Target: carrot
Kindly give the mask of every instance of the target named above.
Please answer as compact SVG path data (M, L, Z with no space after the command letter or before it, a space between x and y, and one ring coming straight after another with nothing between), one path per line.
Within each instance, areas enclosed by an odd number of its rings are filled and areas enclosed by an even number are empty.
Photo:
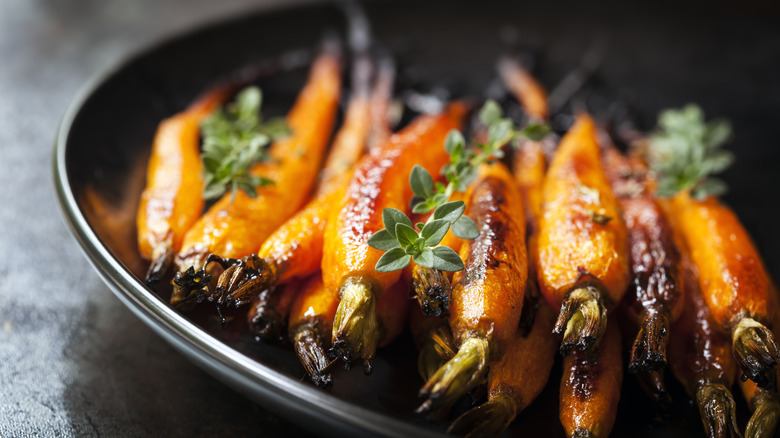
M368 151L373 150L385 144L389 139L392 134L392 127L393 121L390 116L395 78L395 66L391 58L384 58L380 62L370 100L371 129L367 143Z
M449 433L464 436L468 438L482 436L487 437L500 436L521 411L530 405L542 391L548 381L554 363L557 341L551 332L555 322L555 315L546 303L540 307L536 318L527 336L520 330L516 333L503 358L490 369L488 380L488 401L470 410L458 417L448 429Z
M538 233L539 271L539 283L542 294L553 309L561 310L553 333L563 337L561 352L565 357L576 346L584 350L596 349L607 325L607 310L620 300L628 285L628 245L625 225L619 214L618 205L602 167L595 125L590 116L583 113L561 141L548 170L543 190L544 205Z
M252 174L266 177L274 181L273 185L259 188L257 198L251 198L243 192L238 192L233 201L228 193L218 201L187 231L180 251L176 258L179 273L171 300L172 305L191 303L197 297L203 282L195 281L195 286L190 284L192 275L180 275L189 269L203 266L209 254L216 254L226 259L249 256L277 228L298 210L306 200L315 181L315 175L330 134L337 106L340 89L339 60L335 54L324 54L315 61L308 81L286 119L293 132L288 138L275 142L270 149L270 161L256 164L251 170Z
M731 353L731 346L727 336L722 333L705 303L695 278L694 268L689 266L685 270L685 303L682 313L671 329L676 334L671 337L669 344L669 363L674 376L685 388L689 395L697 404L707 436L714 437L740 436L736 422L736 406L730 390L734 382L737 367Z
M773 322L777 312L772 282L752 241L735 214L712 197L699 201L692 198L684 191L673 197L672 206L676 221L690 251L691 259L698 272L698 280L702 295L716 324L731 335L733 353L743 373L743 379L750 378L763 388L773 388L776 380L775 370L780 354L773 334L767 326Z
M647 168L637 160L631 160L610 145L604 151L604 165L621 209L628 233L629 247L629 269L631 280L626 296L626 310L630 318L639 328L632 346L629 369L632 373L657 370L666 366L666 349L671 324L682 312L683 298L681 256L676 244L672 228L662 208L653 195L646 176Z
M257 295L252 301L250 309L247 314L247 321L249 328L259 339L266 340L276 339L280 341L284 340L290 309L304 282L298 282L285 285L278 288L283 290L264 290Z
M333 328L333 352L348 361L360 357L367 371L379 340L375 308L376 300L386 288L398 281L401 272L379 273L374 268L382 252L368 246L367 241L372 234L382 228L382 210L391 207L407 210L412 195L406 179L415 163L435 172L449 159L443 146L445 137L450 130L458 128L466 108L460 104L453 104L447 113L435 116L422 116L401 132L391 137L388 143L363 158L357 167L341 203L328 220L322 264L323 279L327 288L340 296L341 300Z
M522 197L512 175L501 163L492 165L481 165L477 178L468 189L469 208L467 213L475 222L480 232L479 236L462 244L460 255L465 261L465 270L455 273L450 322L457 354L435 373L421 389L420 396L427 398L418 409L419 414L450 405L476 385L487 371L487 364L500 360L515 334L522 311L527 275L527 264L525 240L525 222Z
M590 437L599 438L608 436L615 422L623 375L621 356L620 335L616 324L609 324L594 360L589 358L589 352L577 351L563 360L563 374L560 391L560 420L568 437Z
M221 85L210 90L182 112L162 121L156 132L147 171L147 180L137 212L138 247L142 257L152 261L145 278L146 283L152 286L159 282L161 276L168 268L176 252L180 249L184 235L200 216L204 208L203 189L203 167L200 155L200 123L214 111L229 95L232 87Z
M427 380L448 360L452 358L455 353L452 348L452 335L447 320L443 318L432 317L424 313L417 303L411 302L409 311L409 325L412 336L419 353L418 358L418 371L423 380Z
M526 113L534 120L547 120L549 113L547 98L547 94L544 89L527 70L522 67L518 61L510 58L503 58L498 65L498 70L503 82L509 90L521 103Z

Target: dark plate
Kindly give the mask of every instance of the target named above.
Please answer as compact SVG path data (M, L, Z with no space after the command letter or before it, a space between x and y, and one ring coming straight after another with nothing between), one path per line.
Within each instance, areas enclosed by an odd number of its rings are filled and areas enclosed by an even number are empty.
M405 337L379 353L373 376L364 378L359 370L336 373L334 389L323 392L302 381L303 371L290 349L254 342L238 321L223 331L204 311L192 316L177 313L138 280L145 267L135 248L134 213L143 183L146 160L157 122L181 109L212 80L246 64L293 49L313 47L327 28L343 29L341 14L330 4L293 10L275 11L213 25L154 46L94 80L68 109L57 137L54 166L58 196L67 221L89 259L116 295L139 317L195 363L260 404L317 433L345 432L352 435L433 436L444 432L444 425L429 425L413 414L420 381L415 371L415 352ZM609 5L473 2L459 4L440 2L374 2L366 5L378 43L405 50L404 57L419 78L446 82L466 93L483 94L494 77L493 64L504 48L500 40L511 34L526 48L539 51L537 74L545 85L553 86L578 63L582 55L599 36L609 42L607 55L598 75L604 99L627 94L641 111L639 121L649 127L659 109L698 101L709 114L732 118L737 136L731 148L739 153L736 165L724 175L733 190L726 200L737 210L762 251L775 278L780 270L780 233L773 232L777 224L780 152L772 127L780 117L780 86L776 78L780 61L780 36L768 11L752 10L749 1L737 12L658 2L629 11L620 3ZM674 383L672 388L678 400L672 415L661 418L627 375L614 436L686 436L703 433L696 413ZM556 388L561 370L556 369L545 393L518 420L510 431L531 436L563 436L558 420ZM304 80L302 72L263 81L270 113L282 114ZM742 425L748 412L739 402ZM599 99L590 99L597 110Z

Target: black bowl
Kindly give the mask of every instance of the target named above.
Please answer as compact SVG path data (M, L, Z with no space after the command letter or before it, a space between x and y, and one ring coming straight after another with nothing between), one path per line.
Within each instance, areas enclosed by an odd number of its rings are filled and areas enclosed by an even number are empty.
M413 414L420 384L410 339L403 337L378 354L373 375L365 378L360 371L336 371L334 388L323 392L303 380L304 372L290 349L256 342L238 319L225 330L206 311L184 316L168 306L164 292L160 297L139 280L146 266L136 250L134 218L152 138L159 120L184 108L209 82L247 64L295 49L314 47L326 30L345 28L339 8L326 4L291 10L278 10L212 25L153 46L94 79L71 105L63 119L56 141L54 167L58 196L68 223L89 259L115 294L141 319L196 364L265 407L316 433L393 436L440 436L447 425L427 423ZM780 154L770 123L780 119L780 88L776 79L780 35L770 19L746 8L737 13L689 5L655 3L630 11L619 3L609 5L431 1L423 2L371 2L365 5L378 43L401 53L405 75L421 83L444 83L461 94L483 95L495 80L494 61L510 47L536 55L537 72L544 85L553 86L569 72L596 41L606 42L606 54L587 101L597 111L607 108L603 103L626 95L639 110L639 126L650 127L659 109L698 101L710 115L726 116L734 120L738 162L725 176L734 189L727 199L742 217L775 275L780 271L780 234L772 231L780 206L776 201L767 202L768 188L780 188ZM678 386L669 382L678 401L672 414L660 416L627 374L614 436L686 436L703 433L696 412ZM537 436L563 436L557 417L557 387L561 372L557 367L545 392L515 423L509 432ZM304 71L263 79L267 113L282 114L302 83ZM740 420L744 425L747 409L740 403Z

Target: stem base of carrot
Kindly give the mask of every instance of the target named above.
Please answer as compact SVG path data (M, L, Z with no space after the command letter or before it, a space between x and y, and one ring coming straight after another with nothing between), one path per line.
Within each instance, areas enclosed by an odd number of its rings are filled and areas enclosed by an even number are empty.
M505 391L500 391L486 402L466 412L457 418L448 429L447 433L470 438L487 438L500 436L514 420L518 412L518 403L515 397Z
M634 373L641 371L649 372L661 369L666 366L666 350L670 323L668 315L664 312L650 311L646 311L642 317L640 328L632 348L631 356L631 360L629 364L629 372Z
M560 351L561 355L565 357L569 355L574 347L589 353L595 352L606 328L607 320L607 311L601 299L601 291L592 285L587 286L579 287L571 291L563 302L553 332L556 336L563 336Z
M703 384L697 390L695 396L695 400L699 409L706 435L710 437L741 437L736 420L736 406L732 395L728 388L720 384Z
M340 300L334 320L332 335L333 345L329 352L331 358L344 360L347 370L351 365L352 361L361 358L365 374L370 374L372 370L372 360L381 336L380 336L376 311L376 300L372 286L366 281L360 278L349 278L340 289Z
M769 438L774 436L777 425L780 420L780 400L777 393L765 390L759 389L756 394L750 402L753 413L748 423L745 433L745 438Z
M740 377L744 380L751 379L761 388L768 389L774 388L776 381L775 368L780 357L780 352L771 331L766 326L751 318L745 317L740 320L732 331L733 353L744 374Z
M292 339L295 352L304 368L314 384L320 388L324 388L332 385L332 378L328 370L330 363L328 356L323 344L321 335L318 330L316 321L305 321L296 326L292 331Z
M429 268L419 265L415 265L412 271L412 278L411 287L415 294L415 297L424 313L431 317L443 317L448 314L451 297L452 287L446 273L437 269Z

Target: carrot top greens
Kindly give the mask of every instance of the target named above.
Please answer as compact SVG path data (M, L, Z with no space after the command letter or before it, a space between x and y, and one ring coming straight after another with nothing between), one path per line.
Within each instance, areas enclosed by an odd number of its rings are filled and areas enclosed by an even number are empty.
M258 87L247 87L238 94L235 100L223 109L220 109L201 123L203 142L202 158L204 167L204 182L203 199L213 199L230 190L234 200L238 190L242 190L251 197L257 197L256 187L273 184L273 180L248 173L251 166L259 162L269 160L268 147L272 141L290 135L290 130L283 118L276 118L263 122L260 112L262 93Z
M488 127L488 140L484 143L472 142L469 148L462 133L456 130L450 131L445 141L445 147L451 161L440 170L448 184L436 182L427 170L420 166L415 166L410 173L409 184L414 194L412 212L417 213L427 213L433 211L427 222L413 225L411 219L399 210L391 208L383 209L384 229L377 232L369 238L368 243L371 247L386 252L377 262L375 269L380 272L388 272L403 269L413 260L419 265L444 271L460 271L465 267L459 256L452 248L438 245L451 227L454 236L464 239L473 239L479 235L479 229L472 219L464 215L465 205L464 201L448 201L455 191L464 192L469 183L475 179L480 165L503 157L502 148L507 144L521 138L540 140L550 131L548 125L530 124L518 131L510 118L503 118L502 110L496 102L488 100L479 113L480 121Z
M702 199L709 195L721 195L727 191L726 184L721 180L709 176L724 171L733 161L733 154L721 148L731 137L732 132L730 123L726 120L713 120L705 123L703 110L695 104L690 104L680 109L671 109L663 111L659 116L657 129L650 139L647 157L652 169L656 173L658 181L658 194L662 196L671 196L680 191L689 189L692 197Z

